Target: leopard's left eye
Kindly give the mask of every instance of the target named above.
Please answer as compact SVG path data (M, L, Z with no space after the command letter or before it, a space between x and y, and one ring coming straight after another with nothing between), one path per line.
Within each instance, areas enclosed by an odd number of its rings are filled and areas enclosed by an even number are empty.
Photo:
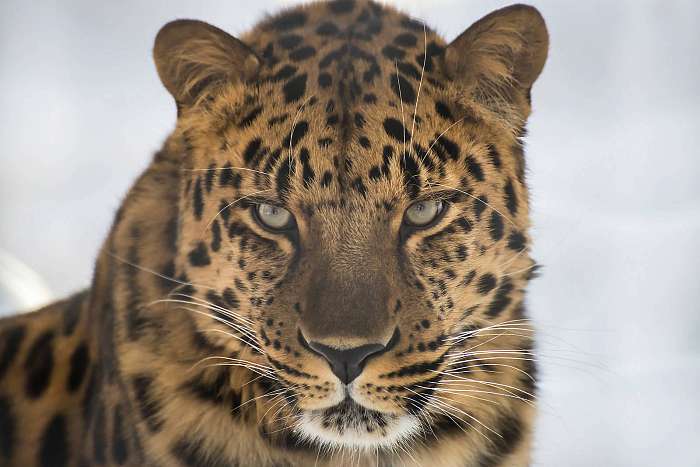
M294 224L294 217L289 211L281 207L265 203L260 203L254 207L257 220L265 227L272 230L285 230L291 228Z
M414 203L405 211L404 218L404 222L415 227L424 227L432 223L444 210L444 202L439 200L427 200Z

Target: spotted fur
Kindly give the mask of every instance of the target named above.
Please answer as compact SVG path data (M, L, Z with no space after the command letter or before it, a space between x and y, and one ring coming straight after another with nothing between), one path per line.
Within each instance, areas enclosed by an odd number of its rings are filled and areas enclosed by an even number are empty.
M183 20L170 23L158 34L154 54L159 75L178 105L177 127L124 200L98 258L91 288L64 301L0 322L0 466L322 466L355 465L523 466L529 463L536 390L532 330L524 314L524 289L535 267L529 252L529 221L522 138L530 107L530 90L547 57L547 32L535 9L519 5L502 9L480 20L449 44L426 25L386 6L368 1L339 0L296 7L266 19L239 40L205 23ZM383 352L371 358L353 383L344 386L308 341L340 348L382 343ZM424 229L407 226L401 219L412 202L438 198L446 204L443 214ZM257 203L272 203L288 209L295 217L294 228L279 232L266 229L255 217Z

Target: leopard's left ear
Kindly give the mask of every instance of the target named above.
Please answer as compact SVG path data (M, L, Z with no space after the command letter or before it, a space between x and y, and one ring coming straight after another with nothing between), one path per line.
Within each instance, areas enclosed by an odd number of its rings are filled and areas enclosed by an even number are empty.
M183 19L170 22L159 31L154 44L153 54L159 76L166 89L172 94L178 104L192 104L206 92L224 83L244 82L252 79L256 76L261 62L254 52L243 42L220 29L201 21Z
M493 12L476 22L447 46L444 56L444 69L447 75L471 95L473 99L507 119L516 119L523 123L529 113L529 99L530 89L542 70L547 57L549 40L546 25L538 10L530 6L517 4ZM508 122L515 125L519 122Z

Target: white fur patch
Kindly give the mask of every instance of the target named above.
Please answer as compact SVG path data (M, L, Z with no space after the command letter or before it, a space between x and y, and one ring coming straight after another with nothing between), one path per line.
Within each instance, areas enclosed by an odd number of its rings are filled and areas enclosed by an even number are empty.
M343 448L373 452L377 449L391 449L396 447L421 431L421 425L418 418L412 415L399 415L385 414L367 410L353 402L351 407L338 416L337 413L330 417L333 421L329 424L329 413L335 409L304 411L297 423L296 431L300 436L308 441L315 443L328 450ZM363 412L366 414L372 412L369 422L366 415L363 419ZM377 416L381 418L382 422L381 426L376 423ZM371 433L367 428L368 423L372 429Z

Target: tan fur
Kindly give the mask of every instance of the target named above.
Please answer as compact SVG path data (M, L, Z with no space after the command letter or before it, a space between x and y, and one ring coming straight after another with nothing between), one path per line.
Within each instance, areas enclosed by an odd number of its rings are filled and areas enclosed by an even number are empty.
M0 465L299 466L404 465L504 467L528 465L535 413L533 331L523 314L524 289L535 265L528 253L529 212L520 137L530 109L529 92L546 59L547 37L543 20L533 8L519 6L500 10L482 19L448 46L438 35L391 8L361 1L308 4L267 19L239 40L202 22L184 21L168 24L159 35L153 52L160 77L179 105L176 129L125 198L99 256L90 290L72 301L0 322L0 365L8 355L0 389L0 428L11 434L11 452L0 451ZM341 349L390 341L396 335L395 347L368 361L358 379L344 389L324 359L305 346L303 338ZM426 229L406 230L403 214L418 198L435 196L446 202L444 216ZM255 220L255 203L283 205L297 219L294 234L272 232ZM88 357L77 388L68 392L66 380L77 366L72 355L82 343ZM52 364L47 368L31 349L48 330ZM34 388L40 395L31 399L26 389L32 376L49 381ZM408 419L421 431L409 434L395 428ZM353 436L372 447L363 450L342 443ZM356 401L346 409L345 390ZM49 429L57 417L64 429Z

